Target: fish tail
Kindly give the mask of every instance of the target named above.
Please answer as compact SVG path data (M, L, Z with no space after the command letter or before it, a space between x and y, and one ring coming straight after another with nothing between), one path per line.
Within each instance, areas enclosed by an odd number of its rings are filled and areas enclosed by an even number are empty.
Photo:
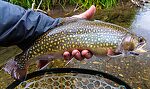
M19 58L21 55L20 54L18 55L14 58L10 59L3 67L2 69L9 74L14 78L18 80L24 80L25 77L27 73L27 66L25 64L21 65L19 64L21 63L26 60L20 59ZM21 60L23 61L18 61Z
M8 61L7 62L7 63L2 66L2 69L9 74L11 74L11 72L12 72L14 67L16 66L17 62L14 61L14 58L13 58Z

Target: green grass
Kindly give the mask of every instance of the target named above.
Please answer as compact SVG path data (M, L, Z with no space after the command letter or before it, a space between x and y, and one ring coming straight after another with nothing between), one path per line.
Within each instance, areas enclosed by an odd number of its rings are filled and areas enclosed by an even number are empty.
M9 0L9 2L23 7L27 9L27 8L31 8L32 6L32 4L33 0Z
M68 5L72 5L76 6L81 9L86 9L90 7L91 5L95 5L100 8L110 8L114 6L118 3L118 0L43 0L42 4L41 5L40 9L45 10L47 10L53 7L54 6L59 5L63 7L64 8L66 8L64 7ZM32 3L35 1L35 8L37 7L40 2L40 0L8 0L10 3L16 4L21 6L27 9L27 8L31 8L32 7Z
M133 3L127 3L127 5L126 3L124 7L124 5L119 5L115 7L106 9L99 10L98 12L98 9L95 15L94 14L94 19L101 20L107 22L113 23L121 26L127 28L129 28L131 24L135 17L137 10L137 8L136 7L131 4Z

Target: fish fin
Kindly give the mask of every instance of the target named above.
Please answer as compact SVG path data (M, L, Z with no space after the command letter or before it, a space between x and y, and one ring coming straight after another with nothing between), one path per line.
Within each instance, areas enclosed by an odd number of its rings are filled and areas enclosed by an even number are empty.
M23 81L25 78L27 73L27 69L26 68L24 69L20 69L16 61L14 60L16 58L11 59L4 65L2 69L9 74L14 78L17 80L19 80Z
M40 70L46 69L50 62L53 61L53 56L49 55L42 55L37 57L34 59L38 61L36 62L37 64L37 68Z
M22 69L18 68L17 70L16 68L16 72L14 69L14 72L12 72L11 76L12 74L12 78L13 77L17 80L24 81L26 79L27 73L27 69ZM14 73L15 72L17 73Z
M38 60L37 65L38 69L41 70L46 69L49 64L49 60Z
M40 69L40 70L47 69L47 68L49 64L49 62L41 68Z
M112 55L107 54L107 56L111 58L122 57L124 56L124 54Z
M94 22L102 22L104 21L98 20L94 20Z
M65 65L66 66L71 62L74 60L74 56L72 59L68 61Z
M148 52L148 50L140 48L141 49L138 49L134 52L140 53L144 53Z

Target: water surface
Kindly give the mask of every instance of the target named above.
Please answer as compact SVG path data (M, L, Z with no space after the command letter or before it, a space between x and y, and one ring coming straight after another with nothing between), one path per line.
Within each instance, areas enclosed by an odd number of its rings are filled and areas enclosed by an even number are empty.
M71 67L86 68L96 70L103 71L107 73L111 74L127 82L132 88L137 89L150 89L150 61L146 59L150 59L148 56L149 55L144 55L140 57L116 58L115 58L109 61L105 60L100 60L100 58L97 58L93 57L92 59L83 61L81 63L80 61L76 62L71 62L69 66ZM150 4L147 4L147 5L139 10L131 26L132 31L146 38L148 45L147 43L147 48L150 50L150 28ZM1 66L4 62L4 60L8 59L7 57L11 58L9 57L16 55L18 52L19 54L18 49L14 48L11 48L11 50L6 50L7 48L5 49L1 49L0 52ZM1 72L0 75L0 88L4 88L12 82L13 80L10 75L9 75L3 72L5 71L0 71ZM60 58L59 61L55 61L53 65L55 67L60 67L64 66L66 64L61 62L60 63ZM117 14L117 18L115 15L115 18L113 19L117 19L119 17L123 15ZM35 70L35 65L33 68L31 65L30 70L31 68L34 72ZM118 23L123 23L126 18L125 18ZM119 13L119 11L115 10L116 13L114 15L117 13ZM14 49L18 50L15 53ZM121 13L125 14L123 10ZM127 17L128 17L128 15L124 16ZM111 12L108 14L112 14ZM106 14L103 15L106 16ZM12 54L11 56L9 55ZM109 12L108 10L107 12ZM60 15L59 13L58 15ZM101 13L100 15L102 15ZM110 17L112 17L111 15ZM97 18L99 18L98 16ZM60 66L61 64L62 66Z
M134 21L131 26L132 31L139 35L144 37L147 41L147 48L150 49L150 3L146 4L145 5L145 6L139 10L136 16Z

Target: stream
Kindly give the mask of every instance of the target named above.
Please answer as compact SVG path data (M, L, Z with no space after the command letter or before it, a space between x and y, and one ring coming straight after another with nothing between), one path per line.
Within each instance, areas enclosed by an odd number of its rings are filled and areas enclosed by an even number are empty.
M92 60L76 61L75 59L74 61L70 63L69 67L83 68L96 70L106 72L104 73L108 73L117 77L129 84L133 89L150 89L150 57L149 52L139 57L118 58L114 58L114 59L108 61L104 60L100 60L99 58L93 57ZM147 42L146 49L149 50L150 50L150 2L149 4L145 4L145 6L139 9L139 10L136 15L134 20L130 27L131 31L145 38ZM3 62L4 64L4 60L7 61L6 59L8 59L17 54L20 52L16 47L10 47L9 49L3 48L0 49L1 50L0 52L1 66ZM4 71L0 71L0 89L4 89L4 87L8 86L13 80L10 75L6 74ZM31 68L34 72L35 70L35 68L31 66L30 70ZM60 62L56 60L55 63L56 64L60 63ZM62 61L61 64L63 64ZM61 67L64 65L60 66ZM58 66L57 64L56 66Z
M150 50L150 3L146 4L145 5L145 6L139 10L136 16L134 21L133 22L131 26L132 31L139 35L144 37L146 39L147 43L147 44L146 48Z

